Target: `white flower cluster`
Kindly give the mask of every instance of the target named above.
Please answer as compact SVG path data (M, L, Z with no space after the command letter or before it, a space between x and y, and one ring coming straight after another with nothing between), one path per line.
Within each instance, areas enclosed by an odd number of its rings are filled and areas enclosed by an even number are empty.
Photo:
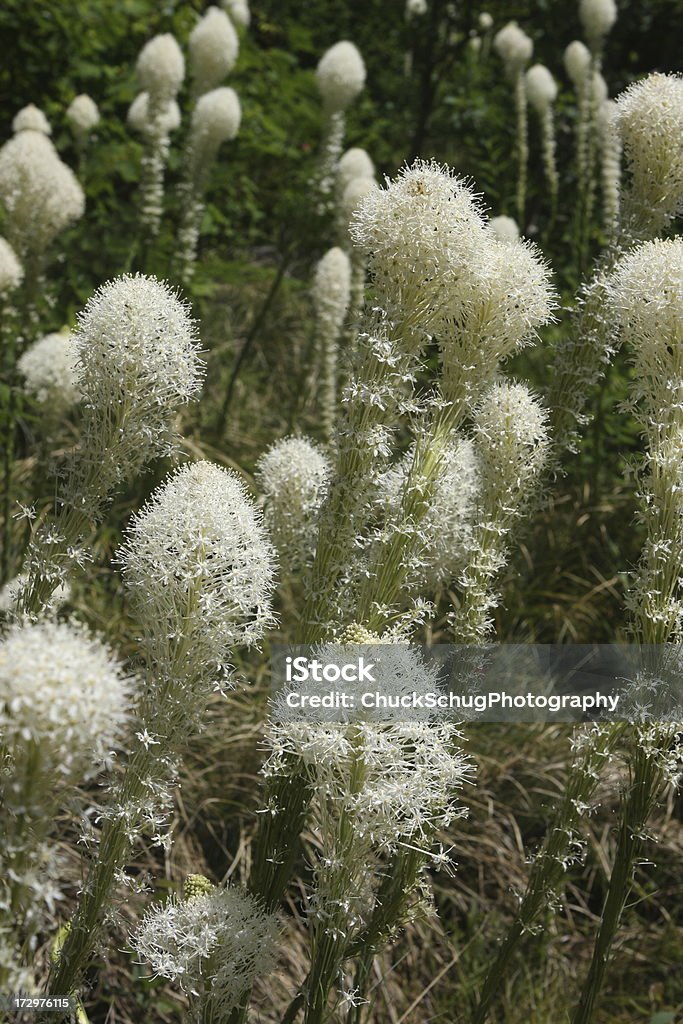
M242 28L248 28L250 23L251 17L249 6L247 0L222 0L222 6L228 13L234 23Z
M168 135L179 128L181 123L181 113L177 102L173 99L165 106L159 116L156 129L150 118L149 103L149 94L145 91L138 93L128 111L127 118L129 125L142 136L150 136L156 130L162 131L164 135Z
M4 298L10 292L17 288L22 283L24 275L22 267L14 251L8 242L4 238L0 237L0 299Z
M617 19L617 8L615 0L580 0L579 9L579 16L587 38L592 46L599 46L603 39L610 31Z
M232 23L225 11L215 6L210 6L189 36L190 68L194 84L195 95L199 96L208 91L216 88L233 68L239 54L239 41Z
M96 104L88 94L78 94L67 108L66 115L76 139L83 140L91 133L100 121L100 114Z
M321 416L321 426L327 440L331 437L337 413L337 379L338 339L349 308L351 294L352 270L349 258L340 247L332 247L318 262L314 276L312 295L316 316L321 373L319 393Z
M263 496L264 522L277 550L283 573L290 574L311 562L315 553L320 508L326 495L331 469L327 456L315 443L306 438L289 437L274 443L260 458L256 467L256 479Z
M224 141L228 141L235 138L239 130L241 118L241 109L239 100L234 90L228 87L220 87L204 93L196 103L192 116L190 145L194 162L200 162L212 159L216 151Z
M184 79L185 65L183 54L174 36L169 33L155 36L145 44L138 57L136 65L137 76L142 90L148 92L155 106L163 106L175 98Z
M7 236L22 260L29 254L44 259L44 251L68 225L83 216L85 201L83 190L71 170L62 162L48 137L40 131L25 128L0 147L0 199L5 206Z
M520 235L519 228L515 219L505 215L501 215L490 219L489 225L489 230L498 241L505 243L513 243L520 241Z
M410 721L396 721L397 712L385 711L374 714L361 710L346 723L287 721L287 713L269 725L268 738L271 753L262 771L268 776L289 772L293 756L310 779L315 792L328 802L328 813L347 816L358 842L365 842L374 854L395 852L403 846L419 850L428 858L437 828L446 827L461 811L454 802L455 794L469 779L473 768L457 744L460 736L452 723L426 721L419 711L410 712ZM384 642L379 637L372 649L373 662L381 658L381 678L391 682L390 694L421 694L438 691L438 667L425 663L419 652L405 645L390 643L385 654L378 654ZM332 661L339 661L339 647L332 650ZM334 857L335 851L326 847L325 856ZM324 845L335 840L323 836ZM329 684L318 684L318 688L329 689Z
M523 384L506 382L493 385L483 398L474 415L473 435L480 475L479 493L482 506L494 512L500 519L521 514L527 491L537 480L546 464L549 447L549 440L546 411Z
M503 61L510 73L516 74L533 55L533 42L529 37L519 26L516 21L511 21L496 33L493 40L493 47Z
M631 250L620 260L607 285L610 313L615 318L620 334L628 339L637 369L631 385L634 396L646 402L646 416L659 417L659 411L669 406L674 413L681 398L679 391L683 377L683 350L681 328L683 321L683 238L649 241Z
M319 62L316 73L316 79L326 112L332 114L345 111L363 89L366 77L366 70L362 57L353 43L342 40L326 51Z
M359 147L354 147L347 150L341 157L337 166L337 189L341 196L349 184L355 179L367 179L375 181L375 168L372 160L366 151Z
M632 85L617 98L616 126L622 140L631 174L631 196L636 230L650 237L658 233L672 220L683 211L683 76L655 73Z
M126 275L105 284L91 298L79 316L75 335L80 367L80 386L85 406L83 457L94 459L100 483L111 488L150 459L171 450L174 442L173 422L177 407L195 398L201 387L203 367L198 354L197 329L185 305L167 285L151 277Z
M73 405L79 400L80 394L78 382L77 353L72 335L66 332L48 334L36 342L22 354L16 366L25 381L25 390L43 404L48 403L58 409Z
M33 104L29 104L17 113L14 118L12 124L12 129L15 134L26 130L40 132L47 136L51 135L52 129L43 111Z
M525 78L527 97L530 104L539 114L543 114L555 102L558 92L556 83L548 68L541 64L536 64L527 70Z
M434 591L438 586L451 584L461 573L465 565L472 538L473 517L476 504L478 481L478 466L471 440L455 436L446 446L442 466L431 495L428 509L421 524L421 543L414 554L415 563L407 580L407 587L424 594ZM399 463L380 478L378 486L378 501L389 519L398 520L403 493L413 459L412 449Z
M156 975L178 982L182 990L198 1003L196 1020L224 1019L258 978L267 975L275 966L278 934L278 927L274 917L263 912L255 898L231 885L182 899L171 899L150 909L131 936L131 943L141 958L149 963ZM202 1008L206 1008L206 1016L201 1016Z
M422 16L428 12L428 5L427 0L406 0L406 4L405 13L407 18Z
M179 680L199 680L200 691L208 673L215 675L227 667L233 646L257 644L272 621L271 596L274 586L275 554L262 526L261 517L248 496L243 484L235 475L206 461L182 466L155 491L143 509L134 516L119 556L123 572L146 633L150 660Z
M351 229L354 240L367 253L375 290L385 311L403 324L402 343L420 350L431 331L440 339L447 392L450 378L460 377L464 368L476 363L489 371L494 363L527 342L537 327L551 319L553 298L548 269L538 249L528 242L502 243L490 231L474 194L466 184L436 164L419 161L381 189L373 190L362 202ZM490 359L481 360L482 345ZM411 337L410 327L417 328Z
M20 747L32 744L41 751L44 769L48 764L64 778L79 781L85 777L120 744L127 721L134 685L104 643L76 623L43 622L38 624L12 625L0 645L0 727L6 745Z
M588 78L592 62L591 55L584 43L579 40L573 40L566 48L564 54L564 64L568 75L575 87L579 90L583 89Z

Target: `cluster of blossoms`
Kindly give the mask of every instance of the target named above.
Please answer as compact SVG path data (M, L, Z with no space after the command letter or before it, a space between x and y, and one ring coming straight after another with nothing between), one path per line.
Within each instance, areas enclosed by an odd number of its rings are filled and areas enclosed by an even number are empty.
M158 671L170 674L179 686L183 680L198 680L201 697L207 684L211 693L218 676L229 669L228 662L233 647L257 643L272 620L270 599L273 583L274 553L262 527L260 517L235 474L206 462L197 462L178 469L134 517L119 555L126 583L144 629L148 658ZM185 694L185 715L190 715L189 690Z
M320 193L324 200L332 193L335 183L336 171L342 151L345 129L345 112L363 89L366 77L366 70L362 57L353 43L342 40L326 51L318 63L316 81L322 99L326 122L325 133L321 151L318 186Z
M479 475L473 445L470 439L455 435L445 446L442 467L434 486L429 505L421 525L421 543L412 554L414 562L406 579L406 589L429 595L440 586L448 586L460 577L465 567L472 542L472 530ZM414 456L411 449L399 463L381 476L378 485L378 504L387 519L395 521L400 518L400 505Z
M248 28L250 23L251 17L249 6L247 0L222 0L222 6L228 13L233 22L241 28Z
M625 151L631 178L627 215L632 223L626 225L637 237L653 237L662 231L683 209L683 76L656 73L631 85L616 101L615 123Z
M99 522L107 503L119 485L154 458L175 450L175 420L178 408L196 396L201 388L203 366L198 354L197 329L186 308L169 287L154 278L137 275L120 277L98 289L80 315L74 341L78 357L78 385L82 398L82 444L71 457L57 515L46 520L32 538L26 563L32 582L24 596L24 610L36 615L57 586L64 583L73 563L84 557L84 546L93 522Z
M0 237L0 300L4 300L8 294L16 289L22 283L24 275L23 269L20 262L11 246L4 238Z
M599 52L605 37L615 24L617 17L617 9L615 0L580 0L579 11L580 19L590 46L594 51Z
M315 552L319 511L326 495L331 469L328 457L317 445L306 438L290 437L273 444L259 460L256 469L256 479L263 496L264 523L277 551L283 574L291 574L312 562Z
M44 263L45 251L65 228L82 216L85 208L85 200L82 188L73 173L61 160L49 138L49 126L38 108L26 108L15 119L15 135L0 148L0 196L5 212L5 231L14 250L24 264L28 261ZM38 128L42 118L44 125Z
M239 131L241 119L241 106L236 93L230 87L219 87L203 93L196 102L192 115L190 132L185 153L184 181L182 187L183 210L178 239L181 279L186 282L192 277L195 263L204 203L203 199L210 171L223 142L233 140Z
M145 44L138 57L136 69L141 91L129 112L129 122L142 133L145 141L145 151L142 164L142 176L140 188L142 220L153 236L158 232L162 216L164 171L168 155L170 132L179 124L176 96L183 82L185 73L185 61L177 42L170 33L156 36Z
M35 745L40 748L44 767L57 772L62 779L81 779L89 773L119 745L131 703L133 686L107 646L78 624L46 621L40 624L12 625L0 645L0 722L4 739L12 748L16 758L19 747Z
M225 12L218 7L210 6L189 36L190 66L195 98L219 85L234 67L239 53L239 41L231 20Z
M69 332L50 333L36 342L22 354L17 363L17 369L24 379L26 391L31 394L42 404L50 403L54 407L63 409L75 404L80 398L79 384L78 357L73 337Z
M77 141L82 142L93 132L100 120L99 111L95 102L86 94L78 94L67 108L66 117Z
M176 982L190 998L192 1020L225 1019L257 979L268 975L275 965L278 935L278 928L274 917L263 912L253 897L233 886L220 887L187 885L184 899L173 898L151 908L131 936L131 941L139 956L150 964L156 975Z
M313 304L315 309L321 373L319 389L321 427L326 439L330 440L337 413L337 379L338 341L349 307L351 296L352 272L350 259L340 247L332 247L320 260L316 266L312 291Z

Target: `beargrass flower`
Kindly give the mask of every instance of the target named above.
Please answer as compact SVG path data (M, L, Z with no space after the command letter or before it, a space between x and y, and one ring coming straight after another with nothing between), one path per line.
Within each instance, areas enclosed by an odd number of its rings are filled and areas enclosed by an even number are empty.
M155 36L145 44L138 57L136 64L136 70L141 89L149 93L154 105L164 105L176 96L183 82L185 74L185 60L174 36L168 33Z
M489 225L489 230L498 241L505 242L516 242L520 240L520 233L517 223L514 218L503 215L491 218Z
M251 17L249 5L247 0L222 0L222 6L228 13L234 23L242 28L248 28L250 23Z
M256 467L256 480L263 496L264 523L277 551L283 573L293 573L313 560L318 531L318 516L327 491L331 469L329 459L323 450L308 438L288 437L273 444L260 458Z
M617 9L615 0L580 0L579 9L580 19L590 45L595 49L601 47L603 39L610 31L617 19Z
M575 40L566 47L564 54L564 62L567 73L572 82L577 89L583 88L589 74L592 62L590 53L584 43L579 40Z
M375 168L373 162L367 152L363 148L355 147L349 149L341 156L337 168L337 187L340 194L342 194L350 182L356 179L367 179L375 181Z
M5 228L8 239L17 254L24 262L28 259L44 261L45 250L66 227L83 215L85 204L84 192L72 171L62 162L48 137L40 131L25 129L16 134L0 148L0 198L5 208Z
M17 113L14 118L12 124L12 129L15 134L27 130L40 132L47 136L51 135L52 131L51 127L43 111L33 104L29 104Z
M202 215L204 210L204 194L207 187L211 170L221 144L235 138L239 130L241 119L241 109L239 99L232 88L220 87L207 92L200 96L193 111L190 134L185 151L184 181L181 188L182 206L181 222L178 234L178 260L181 279L186 283L192 278L196 261Z
M23 269L14 251L9 243L4 238L0 237L0 298L6 297L9 293L17 288L22 283L24 275Z
M316 316L321 374L319 393L320 401L321 426L326 439L330 440L337 413L337 380L338 340L349 306L351 294L351 264L345 252L340 247L332 247L318 262L314 276L312 295Z
M41 751L43 771L48 767L64 779L83 780L119 745L128 719L134 686L108 647L78 623L47 622L35 624L16 624L11 626L0 644L0 725L5 743L13 749L16 761L19 748L27 750L32 746Z
M27 393L32 394L40 404L50 403L59 408L66 408L76 403L80 396L78 382L77 353L72 335L66 332L48 334L31 345L20 357L17 364L17 369L24 379L24 387Z
M243 484L235 475L207 462L199 462L181 467L153 495L141 511L134 516L118 558L146 637L150 660L178 678L211 676L211 683L226 669L232 647L257 643L272 620L270 599L274 584L274 552L261 523L261 517L249 499Z
M189 37L190 69L193 81L193 89L195 98L217 87L234 67L239 53L239 41L232 23L225 11L215 6L210 6L195 27Z
M252 896L232 885L190 895L183 899L172 898L149 909L131 936L131 942L141 959L148 962L157 976L177 982L190 999L192 1020L224 1019L257 980L273 971L277 955L278 928L275 918L263 911Z
M531 58L533 51L533 42L529 37L519 26L516 21L510 21L496 33L493 42L493 46L496 52L501 58L509 71L513 73L523 66Z
M96 104L88 94L78 94L67 108L66 115L72 131L77 140L84 140L95 128L100 120L99 110Z
M319 62L316 73L316 79L326 112L332 114L345 111L362 90L365 84L366 72L363 60L358 50L353 43L342 40L326 51Z
M149 94L143 91L136 96L128 110L127 119L131 128L143 136L147 136L154 131L155 127L150 120L149 107ZM159 126L166 135L179 128L181 123L181 114L180 109L176 101L172 100L164 107L163 112L160 116Z
M630 174L629 213L634 220L634 230L642 237L652 237L660 232L683 211L683 75L654 73L628 87L616 100L616 126L623 144Z

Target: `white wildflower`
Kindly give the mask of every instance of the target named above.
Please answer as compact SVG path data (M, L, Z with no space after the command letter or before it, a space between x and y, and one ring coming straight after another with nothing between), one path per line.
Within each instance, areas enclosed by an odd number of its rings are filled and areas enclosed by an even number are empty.
M519 26L516 21L511 21L496 33L493 40L493 47L510 71L515 71L523 66L531 58L533 51L533 42L529 37Z
M257 643L272 620L270 599L273 588L274 554L259 517L240 480L233 474L205 461L184 466L171 475L134 517L119 555L126 581L147 632L153 661L172 667L175 678L197 677L226 664L234 645Z
M42 132L27 129L20 132L3 145L0 151L0 198L5 206L7 235L15 250L22 258L28 254L43 257L44 250L69 224L83 216L85 201L83 190L72 172L60 159L52 143Z
M481 12L478 18L478 22L479 26L482 31L488 31L492 28L494 23L493 18L490 13L486 12Z
M351 264L345 252L340 247L333 247L321 258L316 267L313 284L312 295L316 315L318 344L321 363L321 379L319 391L321 410L321 426L327 440L331 437L337 411L337 378L338 340L349 306L351 294Z
M365 86L366 70L362 57L353 43L342 40L326 51L317 66L316 79L325 109L330 114L345 111Z
M190 68L194 85L194 93L198 96L218 86L233 68L237 60L239 49L239 41L232 23L225 11L215 6L210 6L189 36Z
M222 6L228 13L234 23L242 28L248 28L250 23L251 17L248 0L222 0Z
M355 179L367 179L374 180L375 174L375 168L373 162L367 152L363 148L356 147L348 149L341 157L337 167L337 189L341 196L349 183Z
M600 72L596 70L593 74L591 82L592 88L592 99L594 106L598 109L608 98L609 93L607 84L604 78Z
M149 92L154 106L166 106L177 94L183 81L185 73L185 62L179 46L173 35L167 33L155 36L145 44L137 59L136 70L142 91Z
M196 103L192 116L190 145L196 150L198 158L206 157L216 151L223 142L234 139L239 131L241 116L241 109L239 99L233 89L228 87L221 87L204 93Z
M47 136L51 135L52 129L43 111L33 104L29 104L17 113L14 118L12 124L14 134L27 130L40 132Z
M258 978L265 976L274 968L277 948L278 928L274 917L264 913L251 895L231 885L181 899L172 898L149 909L131 936L131 942L140 957L151 965L155 975L177 982L193 1003L206 1008L208 1014L224 1019Z
M100 121L100 114L96 104L88 94L81 94L76 96L67 109L66 117L76 138L80 140L86 138L94 129Z
M20 286L24 276L23 269L14 251L8 242L4 238L0 237L0 300L10 292Z
M421 16L427 13L428 9L428 5L427 0L406 0L406 6L405 11L407 19L408 18Z
M83 455L95 461L89 465L109 489L151 458L168 452L174 441L173 425L177 408L196 397L201 387L202 365L198 355L197 329L184 304L167 285L151 277L126 275L107 283L95 293L79 316L75 336L80 364L80 385L85 405Z
M79 400L80 394L78 383L77 352L72 335L67 332L49 334L40 339L24 352L18 360L17 369L24 378L26 391L31 394L41 403L49 403L59 408L71 406Z
M128 717L133 685L104 643L76 623L45 622L34 625L13 625L0 644L0 723L5 741L15 746L34 745L40 749L43 760L66 777L82 779L120 743Z
M540 114L544 113L546 109L554 103L557 96L557 86L553 77L549 70L543 64L536 64L526 71L526 85L527 95L530 105Z
M361 202L351 229L352 239L367 256L375 290L383 306L390 316L410 324L418 323L426 331L469 297L474 286L469 269L485 239L485 223L477 200L470 186L436 163L418 161L411 167L402 169L395 179L386 179L386 187L371 190ZM420 347L426 339L423 333L412 341Z
M433 488L428 509L421 524L421 544L415 553L415 564L407 581L407 588L424 593L435 590L439 585L449 585L459 576L464 567L471 542L473 519L478 481L478 470L472 441L454 436L445 449L441 470ZM399 463L380 477L378 485L378 504L388 518L399 517L403 492L414 455L410 450Z
M345 187L338 204L338 211L340 222L347 233L356 214L363 199L371 192L377 188L377 182L371 177L359 177L351 180Z
M520 238L520 233L517 223L514 218L503 215L491 218L489 225L489 230L499 242L517 242Z
M149 107L149 94L143 91L138 94L129 108L127 118L129 125L137 132L143 136L148 135L154 131L154 125L150 122ZM164 108L160 116L159 125L164 134L167 135L179 128L181 123L181 114L179 106L175 100L171 100Z
M612 28L617 18L617 8L615 0L580 0L579 9L579 16L587 38L592 45L599 45Z
M592 62L590 53L584 43L578 40L574 40L566 48L564 52L564 62L567 73L572 82L577 89L582 89L588 77Z
M488 509L497 509L500 517L519 514L520 506L528 496L526 492L538 478L546 463L549 449L548 414L524 384L505 382L491 387L475 412L473 434L480 472L480 490L482 504Z
M668 404L675 410L680 399L676 392L683 377L681 357L681 326L683 322L683 239L677 238L650 241L633 249L622 258L608 281L610 312L616 319L619 330L627 336L633 352L636 369L632 389L637 398L646 398L652 411Z
M631 194L638 230L653 237L683 211L683 76L655 73L633 84L617 98L616 126L622 140L631 175Z
M260 458L256 467L256 479L263 495L264 517L265 525L277 549L283 573L292 573L311 562L315 553L320 508L326 495L331 469L327 456L315 443L306 438L289 437L275 443Z

